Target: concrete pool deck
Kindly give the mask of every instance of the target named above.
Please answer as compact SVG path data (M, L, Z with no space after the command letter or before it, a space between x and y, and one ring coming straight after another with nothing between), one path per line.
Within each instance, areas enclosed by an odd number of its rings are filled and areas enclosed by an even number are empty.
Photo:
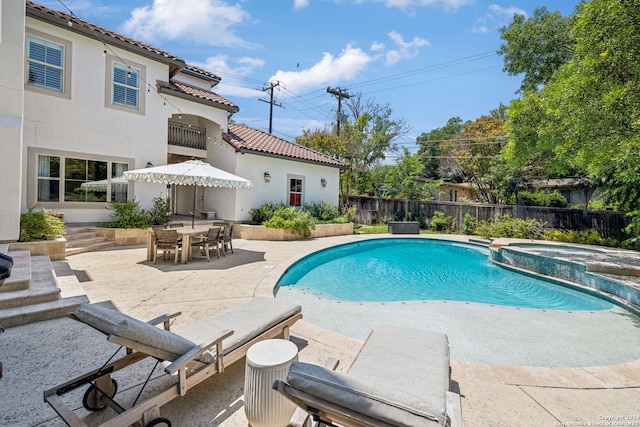
M166 312L183 311L173 327L191 323L266 292L272 284L272 278L302 254L333 245L369 237L365 236L340 236L306 241L279 242L234 240L234 253L220 259L200 260L184 265L158 261L156 265L146 262L146 247L125 247L71 256L67 261L80 281L79 285L92 302L111 301L118 309L141 319L148 319ZM640 426L640 357L610 365L567 367L545 366L533 367L453 359L452 363L452 379L458 384L462 398L463 420L466 426L521 426L594 425L619 422ZM77 322L64 318L7 329L0 337L0 359L4 365L4 376L0 380L0 426L54 426L63 425L42 398L42 390L102 364L112 354L112 346L103 335ZM160 412L176 426L246 426L243 405L244 362L238 362L178 399L164 406ZM329 331L304 320L292 327L293 340L300 349L300 360L318 364L330 355L341 360L340 370L346 371L361 345L360 340ZM141 383L144 372L124 379L119 385ZM88 419L99 422L101 414L93 414ZM566 342L566 351L571 351L571 342ZM514 346L512 352L523 352L521 348ZM591 338L599 340L595 331ZM82 407L79 399L75 407Z

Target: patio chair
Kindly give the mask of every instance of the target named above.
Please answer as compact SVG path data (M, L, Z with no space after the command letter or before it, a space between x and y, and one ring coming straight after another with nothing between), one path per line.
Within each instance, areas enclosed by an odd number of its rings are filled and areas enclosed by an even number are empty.
M176 230L168 229L154 229L153 231L155 236L154 240L153 263L156 264L158 252L162 251L163 255L163 258L166 258L166 254L174 252L174 264L178 263L179 258L182 248L182 240Z
M222 247L222 251L224 255L228 249L229 250L233 253L232 239L233 231L233 223L227 223L224 228L223 232Z
M178 222L173 222L169 224L169 228L180 228L184 227L184 223Z
M285 381L276 380L272 386L309 414L315 421L325 425L339 424L348 427L433 426L462 426L460 395L451 392L449 345L447 335L423 330L386 326L372 331L347 374L333 371L321 366L294 361Z
M192 247L196 246L202 255L204 255L209 262L210 258L210 250L215 249L217 253L218 258L220 258L221 239L222 231L224 227L218 226L209 228L207 235L201 236L200 240L196 241L192 243Z
M69 426L86 426L85 422L71 409L70 398L63 399L64 395L88 384L82 400L82 406L89 411L100 411L108 406L118 414L104 424L111 426L123 426L141 422L145 426L161 424L171 426L170 421L160 417L160 407L175 398L184 395L192 388L214 375L223 372L224 368L244 358L249 347L259 341L280 336L289 340L289 327L302 317L300 305L280 302L270 298L256 298L173 332L169 330L170 321L182 313L161 316L146 323L112 309L95 304L83 304L68 317L84 323L107 335L109 341L121 346L119 350L98 368L44 391L44 399ZM149 397L150 391L145 391L146 381L136 397L128 395L133 404L122 401L124 393L117 395L118 386L112 376L115 372L151 357L157 361L149 375L148 381L159 363L164 362L168 385ZM164 329L154 326L164 324ZM153 380L155 384L166 382ZM120 387L127 390L133 387Z

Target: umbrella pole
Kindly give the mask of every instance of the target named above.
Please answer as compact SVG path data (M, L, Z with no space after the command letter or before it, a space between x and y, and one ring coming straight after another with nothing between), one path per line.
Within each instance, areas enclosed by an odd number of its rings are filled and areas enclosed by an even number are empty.
M193 208L192 213L192 230L194 227L195 215L196 209L197 191L197 186L194 186Z

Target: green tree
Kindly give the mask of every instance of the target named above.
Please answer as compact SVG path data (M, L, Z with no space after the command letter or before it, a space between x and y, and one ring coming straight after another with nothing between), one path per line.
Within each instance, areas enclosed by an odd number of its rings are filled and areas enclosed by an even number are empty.
M375 190L376 184L372 179L371 171L385 159L387 155L398 150L394 140L403 135L409 130L405 120L392 118L392 109L387 105L379 105L373 100L363 101L359 94L350 97L345 103L347 109L355 119L342 122L340 134L327 130L304 131L302 136L296 138L296 142L303 145L333 156L347 163L349 167L341 174L341 199L344 201L348 195L354 192L363 193Z
M424 165L422 164L418 155L412 155L407 148L404 148L403 155L397 159L395 167L391 167L387 168L384 178L383 196L388 197L400 197L411 200L420 199L433 199L433 193L436 192L442 181L425 180L422 176Z
M442 152L439 145L444 141L450 140L462 134L465 126L468 122L463 122L461 118L456 116L449 119L446 125L440 128L437 128L427 133L423 133L417 137L417 142L419 146L418 154L425 167L423 174L426 178L436 179L441 177L441 173L440 168Z
M558 12L550 12L544 7L534 9L533 17L527 18L520 14L514 15L513 21L507 26L501 28L501 38L505 41L497 53L504 56L504 70L510 75L523 75L523 80L519 92L535 92L548 82L557 70L572 58L574 39L572 29L574 16L564 17Z
M346 142L344 138L341 137L331 130L318 128L314 130L303 130L302 136L296 137L295 140L299 144L336 158L339 159L344 159Z
M615 197L618 206L626 210L635 210L640 204L640 3L636 0L594 0L579 5L573 23L572 32L574 36L573 53L569 61L558 69L538 93L525 93L523 100L512 103L510 114L510 126L513 145L509 148L511 160L520 156L521 163L524 151L552 153L554 159L547 162L547 170L554 169L562 173L576 173L587 178L591 188L601 183L609 195ZM518 122L534 115L525 126Z
M490 115L485 115L466 125L463 132L460 136L442 144L442 151L451 157L446 162L455 175L463 181L469 182L476 187L484 200L489 203L497 203L501 201L498 181L507 178L491 171L501 163L500 152L507 140L506 115L506 108L502 105L497 109L492 111Z

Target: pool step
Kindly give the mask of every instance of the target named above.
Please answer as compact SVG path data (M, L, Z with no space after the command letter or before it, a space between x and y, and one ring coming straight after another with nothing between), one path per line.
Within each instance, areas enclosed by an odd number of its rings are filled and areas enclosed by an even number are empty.
M478 238L469 238L469 243L471 243L485 246L489 247L493 241L493 240L484 239Z

